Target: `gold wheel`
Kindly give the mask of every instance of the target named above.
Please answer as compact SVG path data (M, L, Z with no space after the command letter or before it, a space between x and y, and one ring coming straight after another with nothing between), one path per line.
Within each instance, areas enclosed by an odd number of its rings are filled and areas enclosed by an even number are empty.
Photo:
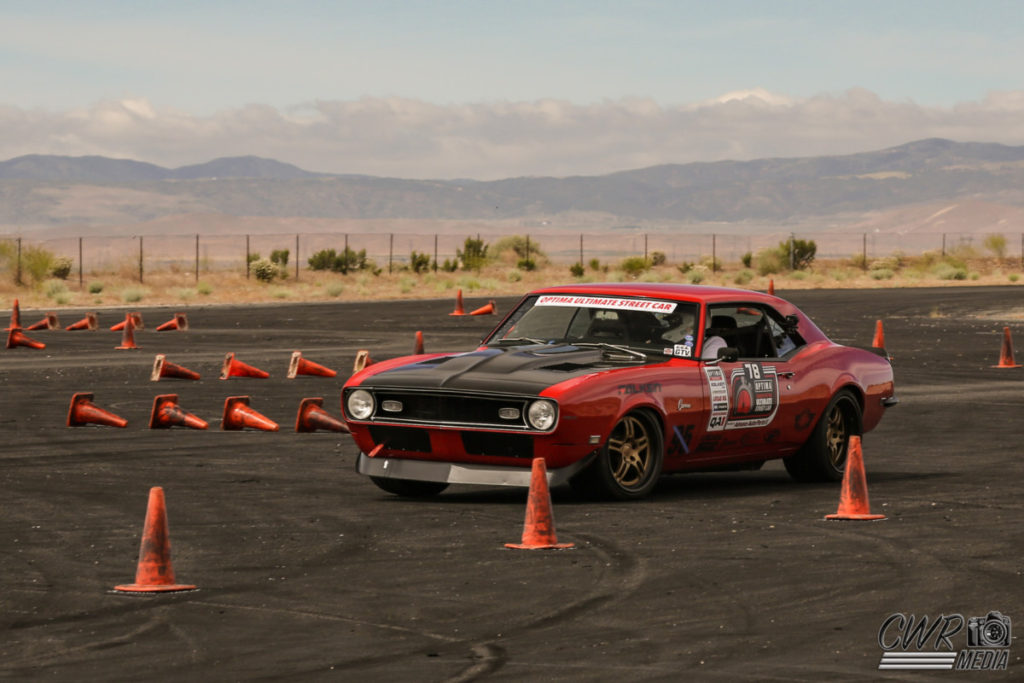
M649 478L653 457L653 442L648 423L632 415L628 415L617 424L608 441L608 455L611 474L617 484L624 489L633 489L643 485Z

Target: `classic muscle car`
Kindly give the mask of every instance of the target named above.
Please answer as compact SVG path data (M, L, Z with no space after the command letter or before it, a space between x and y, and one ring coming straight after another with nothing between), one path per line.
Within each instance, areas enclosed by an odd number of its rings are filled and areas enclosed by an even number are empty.
M716 469L758 469L767 459L782 458L789 474L800 481L841 480L849 437L875 428L888 406L896 405L892 367L884 351L836 345L796 307L781 298L748 290L667 284L576 284L541 289L527 294L474 351L395 358L368 366L348 379L341 394L344 417L358 448L357 470L387 492L408 496L434 495L453 483L528 486L532 458L544 457L551 485L567 482L583 494L632 500L649 494L661 474Z

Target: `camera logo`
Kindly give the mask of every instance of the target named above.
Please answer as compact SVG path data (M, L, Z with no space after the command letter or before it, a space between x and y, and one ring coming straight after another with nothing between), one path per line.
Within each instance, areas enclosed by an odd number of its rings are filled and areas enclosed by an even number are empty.
M967 646L974 648L1009 648L1011 640L1011 620L997 611L990 611L986 617L972 617L967 620Z

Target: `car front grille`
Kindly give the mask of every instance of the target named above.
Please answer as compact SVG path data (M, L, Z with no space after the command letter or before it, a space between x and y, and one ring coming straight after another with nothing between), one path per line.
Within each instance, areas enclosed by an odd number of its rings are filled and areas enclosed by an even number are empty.
M465 426L497 428L512 430L528 430L525 415L529 399L524 397L506 397L401 391L375 390L376 409L372 419L376 421L405 422L420 424ZM504 408L506 413L514 411L517 416L511 419L501 417L499 413ZM386 405L392 405L392 410L385 410ZM402 407L398 410L393 409L397 405Z
M426 430L414 428L377 425L371 425L369 429L372 440L376 444L384 443L386 448L397 451L420 452L427 453L431 452L431 447L429 434Z

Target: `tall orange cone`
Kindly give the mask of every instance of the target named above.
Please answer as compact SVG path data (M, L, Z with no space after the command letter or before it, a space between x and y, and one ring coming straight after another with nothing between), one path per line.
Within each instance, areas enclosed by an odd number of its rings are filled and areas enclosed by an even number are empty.
M16 297L13 302L9 325L6 330L21 329L19 300Z
M171 362L167 360L164 354L156 354L153 367L151 374L151 381L158 381L165 377L193 380L200 380L200 374Z
M183 410L178 404L178 395L173 394L159 395L154 398L149 425L149 429L166 429L176 426L185 426L193 429L204 430L208 429L208 423L194 415Z
M134 341L134 320L131 314L127 314L124 322L122 334L122 341L120 346L114 348L118 350L137 349L139 348Z
M247 427L264 431L279 431L279 425L275 422L249 407L249 396L238 396L236 397L228 397L225 402L222 423L222 430L235 431L241 430Z
M269 377L269 373L250 365L236 359L234 352L228 352L226 355L222 365L221 380L226 380L232 377L240 377L265 378Z
M775 294L774 280L770 278L769 282L767 292L770 295L774 296Z
M155 329L158 331L183 330L188 330L189 326L186 314L184 313L175 313L172 319L160 325Z
M415 338L414 355L422 355L425 353L424 348L424 339L422 331L417 331L415 334Z
M991 367L998 368L1018 368L1023 367L1019 364L1015 364L1010 328L1008 326L1004 327L1000 358L999 364Z
M296 420L295 432L312 432L319 429L338 432L349 433L348 429L344 422L333 417L322 408L323 402L323 397L303 398L300 404Z
M72 396L67 419L67 426L71 427L80 426L91 423L122 428L127 427L127 420L96 406L92 402L94 394L90 392L80 392Z
M361 348L357 353L353 366L353 374L358 373L366 367L373 364L374 362L369 355L369 351Z
M6 344L6 348L11 349L22 346L37 349L44 349L46 344L33 339L23 334L19 328L12 328L9 332Z
M885 348L885 340L883 324L882 320L878 319L876 322L874 337L872 343L872 348Z
M196 585L177 584L171 560L169 532L163 488L153 486L150 490L147 509L136 572L135 583L115 586L115 591L128 592L163 592L195 590Z
M94 312L88 312L84 318L67 326L65 329L70 331L79 330L98 330L98 315Z
M496 304L492 299L489 303L479 308L472 311L469 315L474 316L487 315L491 315L496 314Z
M143 325L141 312L131 312L126 315L126 319L110 327L110 331L123 331L130 316L135 330L143 329Z
M828 515L824 518L830 520L877 520L886 519L885 515L870 513L869 499L862 453L861 436L851 435L848 443L846 464L842 484L841 495L837 513Z
M462 290L460 288L457 293L455 308L453 312L449 313L449 316L464 316L465 314L463 304Z
M41 320L25 328L25 329L30 331L47 329L50 330L59 328L59 323L56 314L52 312L48 312Z
M517 544L506 543L504 547L518 549L559 549L572 547L574 543L557 543L547 479L546 461L542 458L534 458L532 462L531 479L529 490L526 514L521 543Z
M329 377L335 377L338 373L331 369L302 357L301 351L294 351L291 357L288 371L287 378L293 379L300 375L307 375Z

